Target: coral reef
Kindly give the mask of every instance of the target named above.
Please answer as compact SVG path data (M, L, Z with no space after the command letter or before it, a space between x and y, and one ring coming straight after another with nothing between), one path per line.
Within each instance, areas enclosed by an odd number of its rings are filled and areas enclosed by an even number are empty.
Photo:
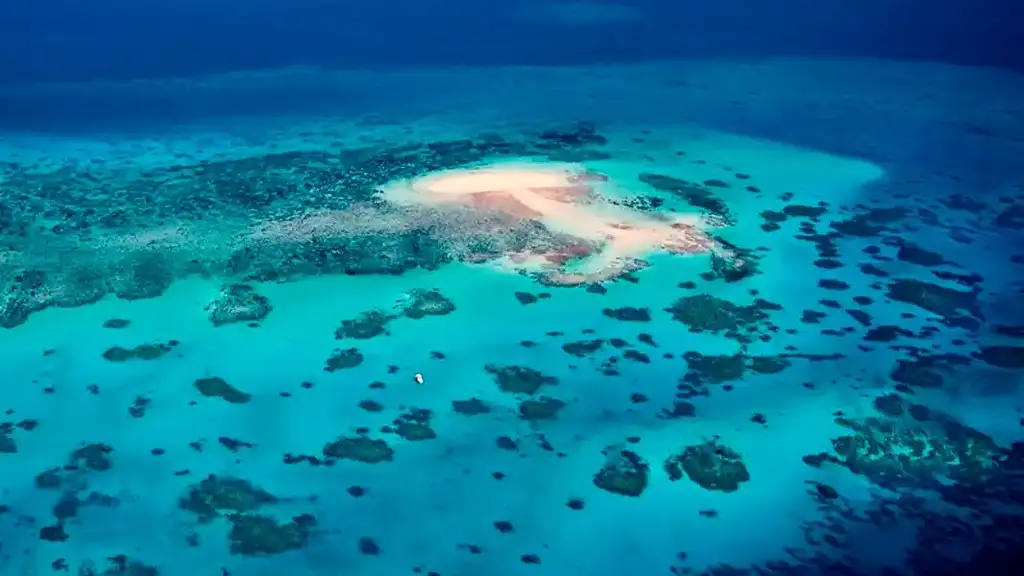
M633 497L638 497L646 490L649 481L650 465L632 450L613 450L606 452L606 462L594 476L593 481L594 485L603 490L616 494Z
M8 189L47 190L48 194L5 198L0 240L8 247L0 280L0 326L9 328L23 323L32 313L51 306L72 307L94 302L108 294L127 300L152 298L164 292L174 281L197 273L222 279L226 284L221 296L209 305L213 325L261 321L273 308L248 282L293 280L307 276L331 274L400 274L413 268L434 269L450 261L498 262L539 275L549 285L577 285L611 280L644 267L643 255L652 249L685 254L716 250L716 258L728 258L731 251L699 230L692 219L667 220L617 205L593 190L608 177L598 174L537 168L476 172L474 165L506 159L557 160L585 158L606 143L591 124L581 123L567 130L549 130L523 138L488 137L390 148L348 149L338 154L295 152L173 166L140 172L125 170L100 173L101 167L50 173L12 169L4 173ZM413 193L413 202L389 192L405 182ZM582 259L590 259L589 271L565 268ZM415 318L424 309L412 306L404 313ZM706 198L694 205L723 209ZM686 198L704 197L691 190Z
M241 322L254 322L262 320L271 312L273 308L268 298L259 294L253 287L243 284L234 284L225 287L222 291L220 297L208 306L211 322L216 326Z
M679 453L668 458L664 463L664 467L671 480L678 480L685 476L706 490L726 492L733 492L739 489L741 484L750 480L750 474L740 455L732 449L714 440L686 447Z

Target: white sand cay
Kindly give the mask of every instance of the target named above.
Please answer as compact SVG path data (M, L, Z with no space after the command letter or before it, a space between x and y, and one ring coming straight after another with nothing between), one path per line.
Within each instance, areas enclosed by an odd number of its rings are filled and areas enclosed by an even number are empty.
M545 272L549 283L571 285L605 281L643 266L641 258L660 252L679 254L707 253L714 248L711 238L698 229L698 218L694 216L671 216L649 214L617 205L597 190L597 185L607 181L607 177L587 171L582 166L520 163L440 172L387 187L383 192L388 201L399 205L464 206L497 212L515 221L529 219L538 220L552 231L569 235L602 246L597 254L589 254L572 273L560 267L572 258L551 254L509 254L513 269Z

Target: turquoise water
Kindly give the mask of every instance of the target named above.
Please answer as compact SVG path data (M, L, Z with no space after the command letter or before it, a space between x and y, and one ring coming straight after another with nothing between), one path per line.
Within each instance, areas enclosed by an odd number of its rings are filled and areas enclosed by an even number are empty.
M779 64L790 90L753 65L676 63L655 67L571 70L443 71L407 76L331 78L324 85L421 86L415 101L395 112L224 119L168 128L4 135L3 328L0 332L0 406L6 413L0 439L0 564L5 574L282 574L496 574L994 574L1020 541L1022 447L1022 175L1002 160L1021 153L1024 82L985 71L858 63L844 98L805 89L840 64ZM338 238L320 234L271 250L240 241L252 225L321 207L346 211L383 179L508 159L574 161L611 178L626 202L705 216L710 232L742 250L751 273L725 277L710 256L652 256L645 269L601 286L549 287L530 275L451 258L428 238L415 252L405 232ZM723 228L693 200L695 194L724 201L734 223ZM985 108L939 88L953 82L986 87ZM643 174L675 178L688 186L654 188ZM376 256L397 251L405 263L388 268ZM914 73L920 86L892 81Z

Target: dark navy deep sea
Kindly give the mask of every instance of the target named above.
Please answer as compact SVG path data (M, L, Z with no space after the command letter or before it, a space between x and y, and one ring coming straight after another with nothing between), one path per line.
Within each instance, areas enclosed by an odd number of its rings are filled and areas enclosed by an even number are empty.
M1024 571L1024 36L1024 10L1013 1L833 0L436 0L0 0L0 576L403 576L1000 576Z

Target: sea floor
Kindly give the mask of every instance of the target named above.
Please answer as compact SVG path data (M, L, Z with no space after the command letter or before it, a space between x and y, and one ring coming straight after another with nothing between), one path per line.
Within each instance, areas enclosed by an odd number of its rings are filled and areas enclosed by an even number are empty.
M640 174L659 174L697 184L727 205L733 222L712 232L749 254L755 273L723 278L707 256L654 256L646 268L601 286L564 288L482 264L454 262L395 275L329 274L280 281L198 274L176 279L158 294L39 309L0 334L0 571L11 576L49 573L150 575L412 574L517 576L531 574L908 574L985 573L972 562L1022 544L1016 521L1024 503L1024 371L1024 164L1024 95L1024 79L994 71L878 62L720 63L559 70L442 71L324 79L326 90L361 82L377 86L421 86L414 105L385 97L382 110L199 120L185 126L5 133L0 140L0 202L49 195L45 189L20 189L32 174L102 178L283 154L478 138L588 122L606 142L585 167L615 177L624 195L660 199L654 206L687 210L687 198L643 182ZM215 315L228 284L241 282L262 299L262 313L233 323ZM18 249L0 258L7 287L25 280Z

